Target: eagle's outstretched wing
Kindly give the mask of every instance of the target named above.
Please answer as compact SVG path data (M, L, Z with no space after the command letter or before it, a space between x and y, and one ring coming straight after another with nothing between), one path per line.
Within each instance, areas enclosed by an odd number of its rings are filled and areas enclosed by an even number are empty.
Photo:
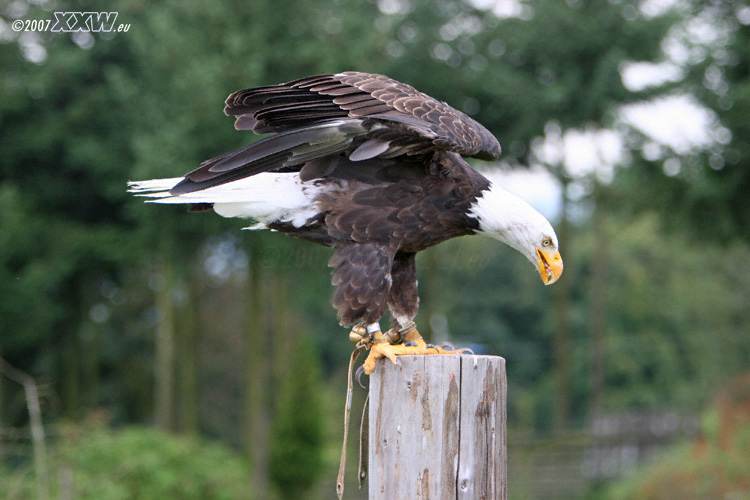
M443 150L483 159L493 159L499 156L500 146L495 137L484 127L463 113L405 84L382 75L356 72L345 72L339 74L313 76L282 84L240 90L230 95L226 101L225 114L236 117L236 129L274 134L242 148L205 161L199 168L189 173L171 192L176 195L207 188L266 171L300 170L307 163L309 172L302 171L301 176L311 178L326 172L326 166L315 160L346 152L350 160L357 161L378 157L417 156Z

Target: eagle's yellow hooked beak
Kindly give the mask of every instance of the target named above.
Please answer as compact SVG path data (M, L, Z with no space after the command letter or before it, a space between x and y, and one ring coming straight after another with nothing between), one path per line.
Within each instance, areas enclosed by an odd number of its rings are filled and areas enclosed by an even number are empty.
M563 262L559 251L555 251L554 255L550 255L538 246L536 249L537 259L537 265L539 273L545 285L550 285L559 279L563 271Z

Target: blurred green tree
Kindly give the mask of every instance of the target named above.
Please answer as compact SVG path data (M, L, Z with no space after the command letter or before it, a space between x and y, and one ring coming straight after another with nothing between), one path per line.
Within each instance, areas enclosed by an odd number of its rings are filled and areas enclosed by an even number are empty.
M274 420L271 431L270 460L269 474L271 482L275 485L283 499L301 499L309 495L309 490L322 473L324 465L322 454L324 443L323 415L321 397L322 383L317 356L313 350L309 341L303 339L297 342L293 350L287 350L285 357L287 361L284 379L277 393L277 416Z
M668 46L678 49L664 54L663 59L678 68L684 77L677 82L666 82L664 86L676 93L689 95L708 108L707 145L684 152L674 150L668 145L659 145L655 155L652 138L635 135L631 138L635 161L629 168L620 170L619 181L627 196L626 204L621 205L623 210L658 210L669 227L688 231L701 240L709 239L727 242L738 239L746 242L750 240L750 202L747 195L750 190L750 128L747 118L750 108L750 11L745 3L720 0L710 2L692 1L683 3L684 17L672 27ZM705 36L693 36L701 29Z

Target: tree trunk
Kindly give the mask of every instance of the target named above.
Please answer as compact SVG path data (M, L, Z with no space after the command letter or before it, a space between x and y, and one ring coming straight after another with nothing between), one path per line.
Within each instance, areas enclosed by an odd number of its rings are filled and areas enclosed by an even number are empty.
M597 203L596 209L593 216L593 231L595 240L590 287L591 299L590 311L591 333L591 362L590 383L591 397L590 418L596 417L601 411L603 405L604 391L604 367L606 352L606 337L607 315L606 287L608 259L607 228L605 217Z
M267 330L269 334L265 340L266 344L271 343L272 360L270 364L272 378L269 385L276 388L281 387L289 371L295 368L289 364L291 350L297 344L294 333L294 313L289 306L285 276L274 273L266 273L265 279L267 294L270 304L266 308L266 314ZM275 394L270 394L271 411L275 412L278 407L278 401L276 401Z
M80 420L81 414L81 367L79 357L82 351L80 346L77 325L72 322L65 322L66 329L63 330L62 347L55 355L59 361L59 374L61 386L61 393L63 405L63 410L66 417L74 421Z
M161 276L163 281L156 293L156 305L162 317L156 329L155 352L155 424L158 429L168 432L173 431L174 403L174 371L175 341L175 319L173 298L174 286L174 271L172 262L162 261L157 267L157 271ZM163 252L162 257L169 258L170 252Z
M195 296L194 281L186 286L185 302L181 305L178 320L179 326L177 330L178 336L178 362L176 368L178 372L179 402L179 431L188 434L197 434L199 429L198 409L199 403L197 345L196 317L197 306L195 302Z
M81 384L82 406L85 413L97 407L100 395L100 390L99 367L101 356L102 326L87 321L82 323L81 333L79 342L80 348L78 355L81 374Z
M555 397L554 425L556 429L563 429L567 427L570 414L571 402L570 349L570 332L568 311L570 302L569 297L570 291L569 280L564 277L554 285L555 311L555 329L553 333L553 353L554 359ZM562 199L561 220L558 226L557 234L562 247L570 243L568 214L570 201L567 196L568 179L562 175Z
M269 339L266 333L265 322L263 284L261 257L258 244L254 240L249 249L249 273L245 352L246 362L245 388L244 433L245 448L251 465L253 488L258 498L266 498L268 490L268 435L269 431L268 406L266 396L270 373L267 352Z

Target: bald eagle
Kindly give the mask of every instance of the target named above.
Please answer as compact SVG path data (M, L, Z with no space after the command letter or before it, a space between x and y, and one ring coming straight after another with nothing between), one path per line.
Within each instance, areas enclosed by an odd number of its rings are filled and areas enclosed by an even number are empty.
M130 191L159 203L186 203L197 209L213 208L221 216L254 219L256 228L267 228L335 249L329 263L335 288L332 301L342 326L353 327L352 337L371 350L363 367L368 374L374 371L377 359L385 357L396 363L396 355L441 353L448 350L425 344L413 324L418 308L416 253L453 237L484 233L514 248L535 265L545 285L558 280L563 268L557 237L550 223L527 203L493 183L470 166L462 157L492 160L500 156L500 143L487 129L468 116L406 84L382 75L354 72L307 77L286 83L236 91L226 99L225 114L236 117L235 129L270 135L248 145L208 160L182 178L156 179L129 183ZM388 310L393 328L383 334L379 322Z

